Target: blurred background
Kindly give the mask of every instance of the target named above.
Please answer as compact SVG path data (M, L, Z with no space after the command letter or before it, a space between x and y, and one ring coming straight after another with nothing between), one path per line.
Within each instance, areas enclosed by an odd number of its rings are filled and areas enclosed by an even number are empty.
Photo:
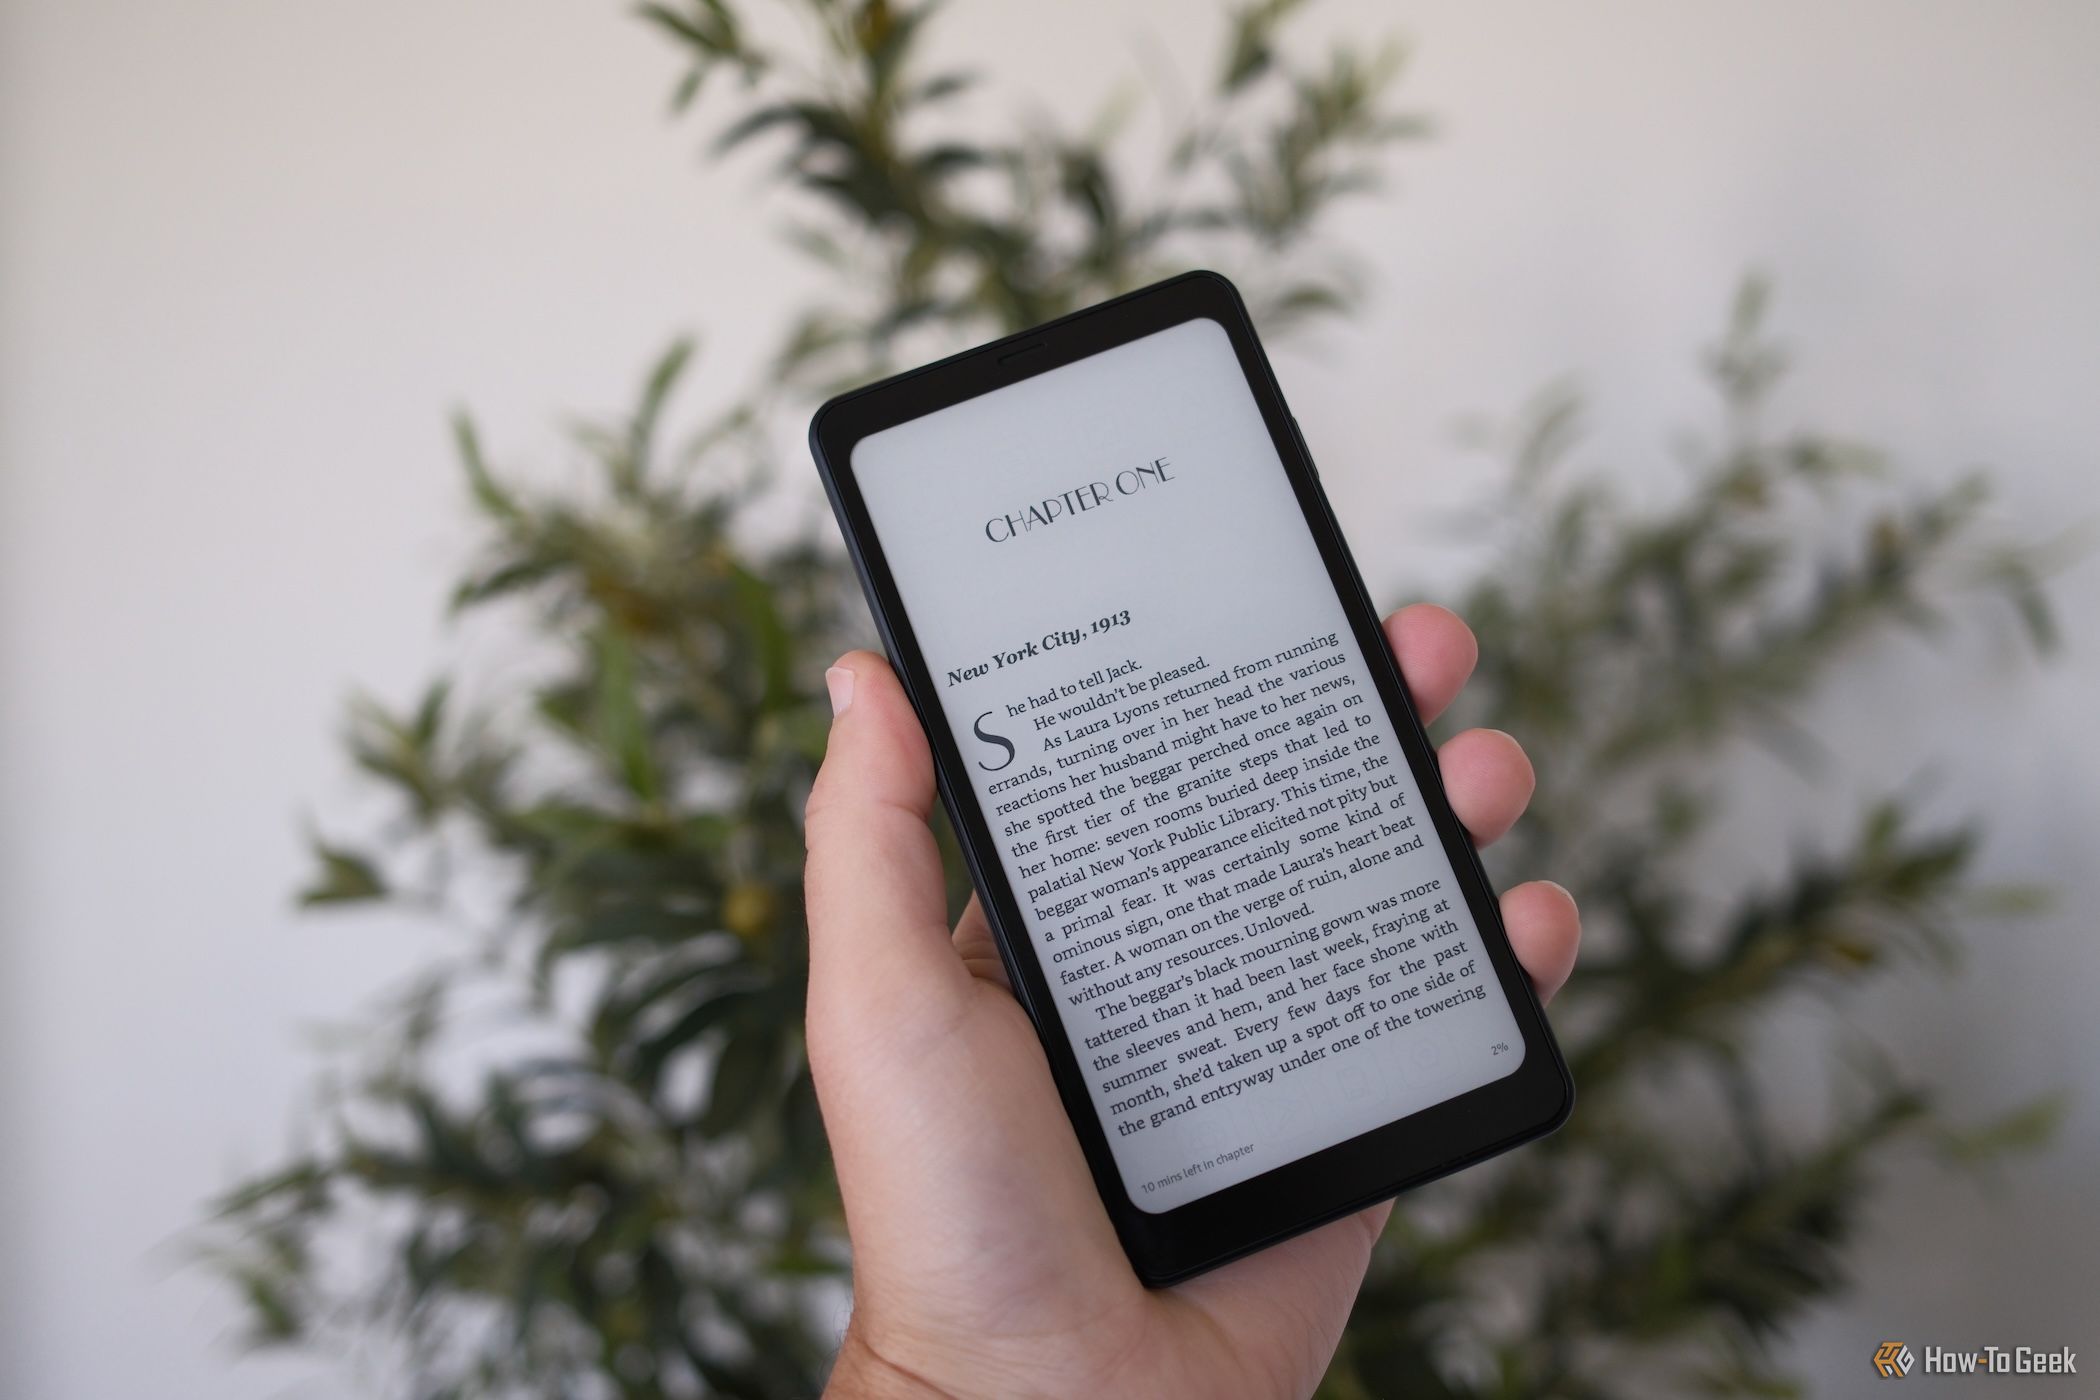
M302 915L315 831L382 831L395 816L342 753L343 701L358 692L410 709L432 674L466 672L491 704L539 643L444 611L481 541L446 416L470 405L487 451L550 492L577 479L560 437L575 418L619 419L662 347L689 333L702 343L682 423L741 401L798 312L845 285L780 237L795 210L771 151L709 155L717 133L752 105L736 72L712 73L695 115L666 109L695 51L619 5L0 2L0 1394L31 1397L410 1394L386 1369L387 1325L322 1350L247 1351L257 1312L199 1261L198 1229L218 1196L325 1136L316 1027L350 1024L462 941L419 907L386 902ZM1979 529L2044 544L2093 517L2100 373L2100 9L2084 3L1403 4L1332 0L1293 20L1293 52L1393 34L1407 51L1389 100L1431 130L1394 142L1380 189L1322 213L1321 237L1351 254L1347 317L1320 318L1278 345L1278 369L1375 592L1459 597L1494 567L1504 467L1458 445L1473 418L1512 422L1552 384L1578 385L1587 408L1573 461L1638 504L1679 490L1681 431L1720 429L1701 366L1748 271L1774 288L1765 330L1790 356L1769 413L1876 446L1898 467L1874 492L1934 493L1982 466L1996 487ZM1862 1031L1964 1123L2061 1096L2050 1140L1972 1173L1898 1154L1874 1170L1831 1285L1773 1319L1770 1365L1818 1395L1858 1391L1874 1342L2099 1347L2100 1018L2095 839L2100 833L2100 565L2073 548L2049 578L2062 645L2040 659L2011 608L1979 603L1937 639L1874 633L1788 703L1812 756L1777 762L1750 738L1718 737L1711 755L1727 810L1687 870L1769 881L1894 791L1925 827L1977 823L1965 882L2047 887L2040 913L1965 923L1957 973L1915 959L1835 996L1813 990L1765 1009L1742 1043L1772 1074L1776 1125L1821 1122L1820 1072ZM1227 30L1216 4L969 1L928 25L921 63L982 72L957 128L1086 127L1121 102L1139 170L1214 85ZM761 415L784 479L744 526L760 538L827 537L789 401ZM349 1277L374 1261L355 1242L329 1253Z

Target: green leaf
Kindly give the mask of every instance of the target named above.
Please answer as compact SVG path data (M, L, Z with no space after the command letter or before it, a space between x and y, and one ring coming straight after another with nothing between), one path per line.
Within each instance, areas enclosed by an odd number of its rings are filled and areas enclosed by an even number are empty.
M1274 43L1276 31L1283 21L1302 6L1303 0L1259 0L1233 10L1229 47L1220 82L1221 91L1227 95L1239 92L1271 68L1275 61Z
M384 899L390 891L371 858L343 847L333 845L316 836L310 839L310 847L320 866L315 878L300 892L299 901L304 906L330 905Z
M638 686L634 650L625 636L614 627L601 628L595 637L596 674L593 709L597 741L614 765L627 790L641 801L654 804L661 795L661 779Z
M468 478L474 502L491 518L507 523L515 523L523 519L523 511L514 498L498 484L488 465L472 420L465 413L457 413L452 420L455 447Z
M1938 1135L1941 1151L1959 1166L1970 1167L1982 1166L2008 1154L2034 1152L2055 1140L2069 1112L2069 1098L2059 1093L2038 1097L1993 1120L1969 1127L1949 1127Z
M697 348L692 340L680 337L661 355L647 377L639 406L632 419L626 450L615 471L615 488L630 496L639 492L648 474L654 450L655 438L664 407Z
M675 1056L697 1046L703 1037L725 1026L755 1017L772 1003L762 989L748 987L714 991L688 1009L663 1030L649 1037L635 1052L628 1073L631 1080L652 1094L666 1067Z
M726 1039L715 1065L707 1104L695 1127L703 1136L714 1137L739 1127L776 1094L780 1086L779 1069L785 1045L783 1029L778 1021L766 1021L743 1028Z

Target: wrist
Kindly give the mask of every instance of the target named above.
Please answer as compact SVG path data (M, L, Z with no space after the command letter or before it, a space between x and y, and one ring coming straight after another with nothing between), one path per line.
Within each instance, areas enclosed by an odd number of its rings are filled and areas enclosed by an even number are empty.
M864 1338L858 1328L849 1325L824 1390L824 1400L956 1400L953 1396L906 1367L884 1355Z

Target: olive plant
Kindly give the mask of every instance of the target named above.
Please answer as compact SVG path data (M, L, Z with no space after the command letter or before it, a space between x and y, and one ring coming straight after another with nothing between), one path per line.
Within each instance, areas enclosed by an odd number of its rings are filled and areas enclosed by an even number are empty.
M747 518L782 476L775 448L824 389L1029 325L1196 264L1234 274L1271 338L1360 302L1364 275L1321 231L1338 204L1373 196L1397 151L1428 128L1394 101L1398 46L1347 41L1308 57L1291 30L1295 0L1232 7L1205 95L1148 162L1121 107L1080 129L1007 118L980 74L926 62L939 6L871 0L664 0L639 15L689 61L673 106L720 150L763 161L789 239L830 271L829 293L787 325L768 364L715 371L746 386L734 408L696 426L673 408L697 357L681 342L654 362L628 415L575 433L583 486L532 490L492 464L466 418L454 430L480 541L452 596L457 612L506 616L534 679L504 695L469 668L402 704L356 701L344 745L393 814L353 836L324 820L307 905L400 904L461 930L331 1061L297 1151L219 1201L203 1247L242 1298L253 1341L381 1357L384 1391L428 1397L810 1395L821 1385L847 1294L850 1259L802 1044L801 808L827 732L821 670L869 629L829 528L754 531ZM1761 1024L1803 994L1842 1002L1908 959L1952 970L1963 925L2018 903L1972 876L1977 826L1929 827L1902 793L1861 812L1854 836L1757 879L1798 834L1776 819L1735 836L1736 873L1693 849L1723 801L1738 737L1836 765L1793 715L1873 637L2005 601L2039 645L2052 635L2036 554L1988 544L1981 481L1918 489L1875 453L1831 435L1768 426L1780 361L1753 281L1709 360L1717 429L1662 498L1629 502L1576 464L1580 404L1550 397L1507 434L1506 489L1487 504L1490 563L1456 601L1481 635L1481 670L1457 718L1521 733L1543 779L1531 815L1493 864L1499 878L1556 877L1587 910L1589 951L1554 1012L1581 1091L1577 1115L1557 1137L1401 1203L1323 1391L1333 1397L1772 1393L1789 1388L1775 1340L1844 1284L1862 1196L1892 1153L1925 1150L1966 1162L2046 1133L2046 1100L1965 1129L1862 1045L1830 1126L1804 1136L1777 1123L1746 1060Z

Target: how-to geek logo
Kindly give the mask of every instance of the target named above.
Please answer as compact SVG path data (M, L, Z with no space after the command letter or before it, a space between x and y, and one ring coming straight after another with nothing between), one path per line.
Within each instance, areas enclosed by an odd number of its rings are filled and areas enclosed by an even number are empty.
M2076 1376L2077 1372L2077 1353L2069 1347L2046 1349L2023 1346L2010 1348L1989 1346L1965 1350L1928 1346L1923 1349L1923 1376L2021 1375L2036 1376ZM1917 1359L1911 1349L1901 1341L1883 1341L1876 1346L1872 1362L1875 1372L1884 1379L1903 1379L1911 1374Z

